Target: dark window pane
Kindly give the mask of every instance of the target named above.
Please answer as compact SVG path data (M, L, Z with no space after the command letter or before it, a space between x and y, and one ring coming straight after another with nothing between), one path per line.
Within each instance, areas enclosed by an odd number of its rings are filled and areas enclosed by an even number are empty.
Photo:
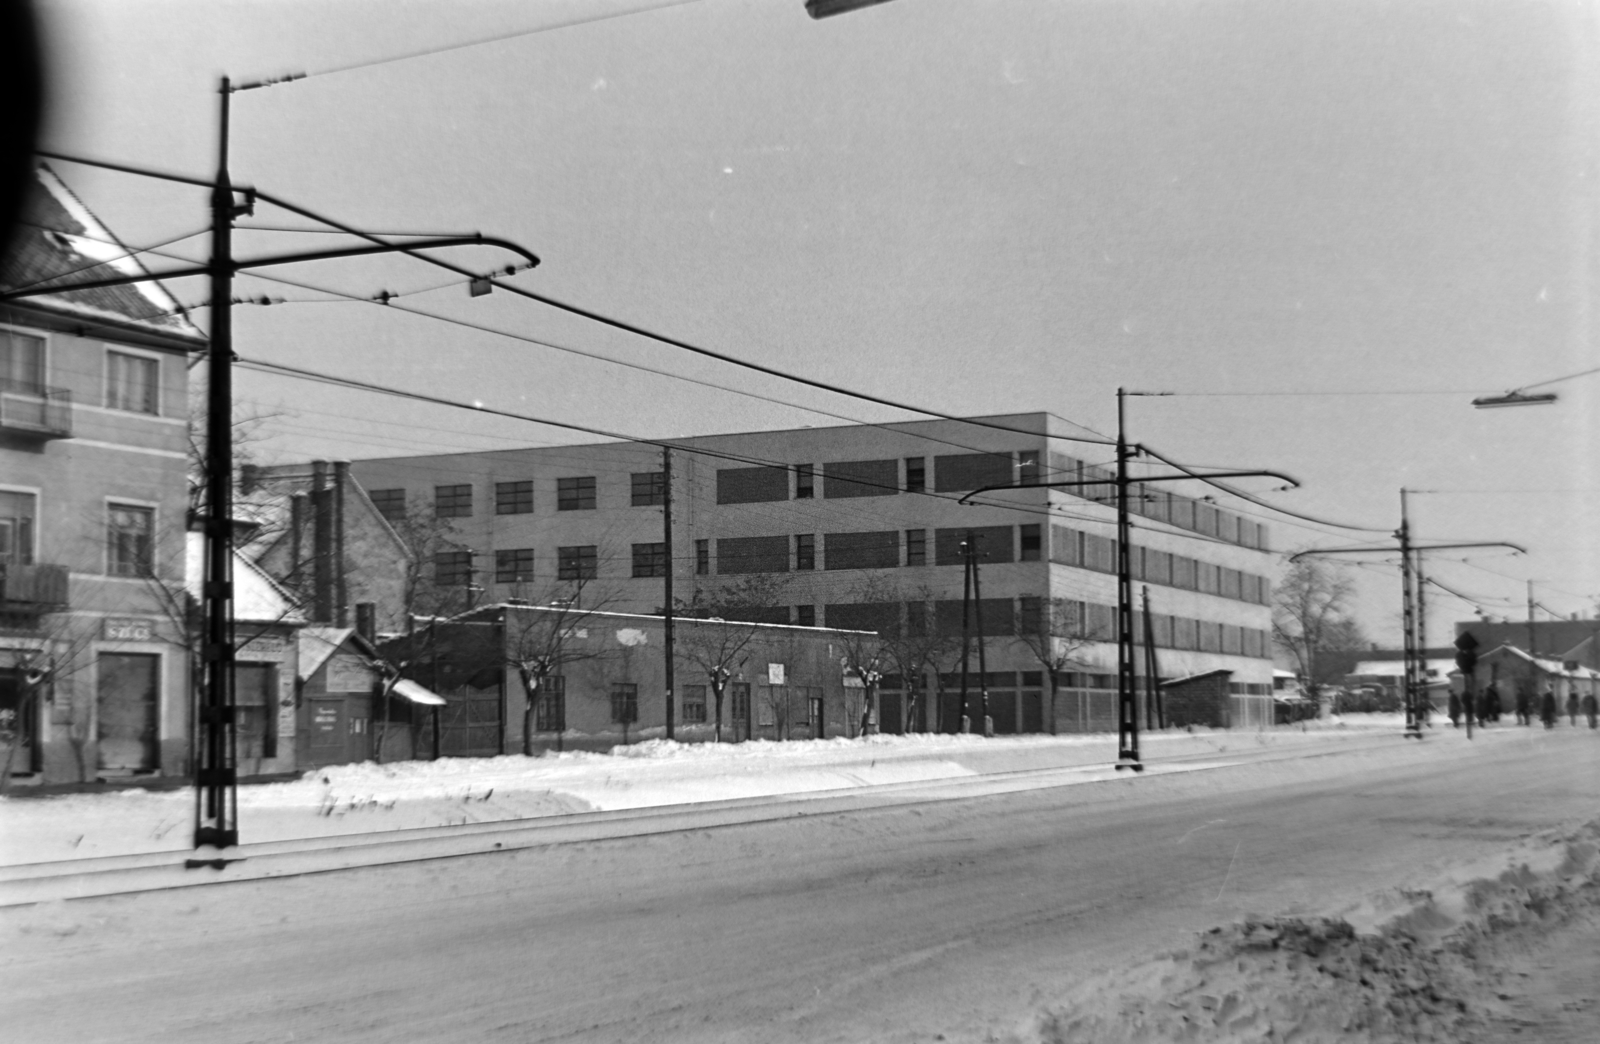
M470 552L441 552L434 555L434 581L437 586L445 587L456 586L464 586L469 585L472 565Z
M940 456L935 456L935 489L940 492L955 492L972 490L987 486L1013 485L1015 481L1013 458L1010 453L978 453Z
M1040 524L1026 524L1019 527L1020 539L1019 561L1039 561L1041 557L1042 533Z
M814 496L814 467L810 463L795 465L796 480L795 495L796 499L807 499Z
M893 459L827 463L823 465L823 499L886 496L898 494L898 461Z
M885 635L898 633L900 625L901 604L896 602L886 603L829 603L825 610L825 625L830 628L849 630L873 631Z
M636 578L647 577L665 577L667 573L667 563L666 544L659 543L636 543L632 545L632 576Z
M596 479L592 476L558 478L558 511L574 510L593 510L596 506Z
M566 546L558 548L558 580L571 580L594 579L597 574L597 547L592 545L583 546Z
M811 534L802 534L795 537L795 569L801 571L807 571L815 569L815 537Z
M910 457L905 459L905 488L907 492L920 492L926 490L926 472L925 457Z
M374 490L369 493L369 498L378 512L386 519L392 521L399 521L404 520L406 513L406 491L401 488L397 489Z
M900 558L899 534L896 530L877 532L831 533L823 534L824 566L826 570L898 567Z
M534 549L509 549L495 551L496 583L520 583L529 582L534 579Z
M533 481L500 482L495 484L496 500L496 515L532 513L533 509Z
M129 505L111 504L109 508L108 533L108 574L119 576L147 577L153 575L153 561L154 511L150 508Z
M659 472L631 473L631 506L663 505L665 501L665 474Z
M717 470L717 504L727 504L784 501L789 500L789 470L782 467L763 466L754 468L722 469Z
M723 538L716 540L717 573L726 575L752 573L787 572L789 568L789 541L787 536Z
M435 515L440 518L461 517L470 517L472 513L472 488L470 484L435 486Z
M905 531L906 549L906 563L907 567L916 566L926 565L926 549L927 531L923 529L910 529Z
M939 529L935 531L935 543L936 565L961 565L965 560L962 545L970 531L974 538L979 562L985 564L1013 561L1014 527L1006 526L992 527L975 527L971 529Z
M700 539L695 541L695 571L697 575L708 575L710 571L710 561L709 540Z

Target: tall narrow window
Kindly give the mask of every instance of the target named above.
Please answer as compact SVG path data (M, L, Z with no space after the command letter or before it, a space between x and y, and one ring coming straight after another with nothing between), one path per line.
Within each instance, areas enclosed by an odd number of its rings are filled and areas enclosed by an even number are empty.
M815 605L810 604L796 605L796 622L798 626L809 627L816 627L816 618Z
M558 478L558 511L576 510L593 510L596 506L596 479L592 476Z
M923 492L926 488L926 457L907 457L905 461L905 488L907 492Z
M697 539L695 543L695 571L697 575L708 575L710 571L710 543L708 539Z
M435 518L469 517L472 515L472 486L468 484L454 484L435 486Z
M549 675L541 679L536 698L536 731L547 732L565 731L565 693L564 676Z
M531 582L534 578L534 550L530 549L512 549L496 550L495 555L496 583L507 584Z
M1040 470L1040 454L1038 450L1023 450L1018 452L1018 485L1036 485L1041 481Z
M533 509L533 483L530 479L522 481L502 482L495 484L496 515L504 515L531 513Z
M1025 524L1020 526L1019 561L1037 561L1041 560L1042 542L1042 532L1040 524Z
M631 473L631 505L636 506L664 505L665 500L665 472Z
M748 722L750 717L750 684L745 682L733 682L731 686L731 716L733 721Z
M808 499L814 497L814 465L810 463L795 465L796 479L795 499Z
M558 580L571 580L594 579L597 574L597 547L592 545L585 546L566 546L558 548Z
M152 414L158 413L158 362L154 359L110 350L107 357L106 405L113 409Z
M44 339L0 327L0 390L4 390L36 395L42 393L44 384Z
M613 683L611 687L611 720L615 723L631 724L638 721L638 712L637 683Z
M927 533L926 529L909 529L905 531L906 563L907 567L927 565L926 550Z
M115 576L149 577L153 575L153 530L154 512L151 508L117 504L110 504L109 509L108 540L108 572Z
M704 724L707 720L707 686L702 684L683 685L682 720L685 724Z
M277 756L277 709L275 668L272 664L240 663L235 666L235 706L237 739L241 758L273 758Z
M36 509L36 497L32 494L0 491L0 564L28 565L33 563L33 555Z
M802 534L795 537L796 559L795 566L796 570L814 570L816 561L815 548L815 536L811 534Z

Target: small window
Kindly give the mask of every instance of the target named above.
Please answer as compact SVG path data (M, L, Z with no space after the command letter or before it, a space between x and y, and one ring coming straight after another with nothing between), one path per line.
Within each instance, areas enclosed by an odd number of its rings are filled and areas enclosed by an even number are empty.
M1023 635L1041 635L1045 633L1044 626L1043 600L1036 596L1022 596L1019 601L1019 611L1018 625L1019 633Z
M594 579L597 575L597 547L593 545L585 546L558 547L558 580L577 580Z
M550 675L541 679L536 695L535 710L535 730L542 732L560 732L566 729L565 715L564 676Z
M534 549L507 549L495 551L495 579L497 583L510 584L531 582L534 578Z
M695 571L697 575L708 575L710 571L710 543L708 539L700 539L695 541Z
M235 726L240 758L273 758L277 756L278 736L275 668L272 664L240 663L235 666Z
M558 511L578 510L593 510L596 506L596 480L593 476L558 478Z
M908 567L926 565L926 547L927 533L926 529L909 529L905 531L906 551L906 563Z
M632 576L636 578L651 577L666 577L668 562L665 543L634 543L632 547Z
M150 414L158 414L158 364L156 359L110 351L107 358L106 406L113 409Z
M112 503L109 507L108 534L108 573L115 576L149 577L154 575L153 558L154 509Z
M796 622L799 626L810 627L816 626L816 615L815 606L810 604L796 606Z
M750 717L750 697L751 687L749 683L743 682L733 682L730 688L731 698L731 718L735 721L748 722Z
M814 570L816 558L815 551L815 536L811 534L803 534L795 536L796 558L795 570Z
M36 510L36 497L32 494L0 491L0 565L28 565L33 563L34 534Z
M796 486L795 499L808 499L814 497L814 464L807 464L795 465L796 479Z
M612 723L629 724L638 722L638 712L637 683L613 683L611 687L611 719Z
M1023 450L1018 452L1018 485L1036 485L1041 481L1040 470L1040 454L1038 450Z
M707 720L707 685L696 684L683 686L682 715L682 721L686 724L704 724Z
M369 493L369 498L381 516L390 521L403 521L406 516L406 492L404 488L393 489L374 490Z
M525 514L533 512L533 481L521 481L495 483L496 504L495 509L497 515Z
M631 473L631 506L648 506L665 504L665 472Z
M434 582L437 587L462 587L470 585L472 569L472 553L464 551L457 552L439 552L434 555Z
M1025 524L1020 526L1020 561L1037 561L1041 560L1042 544L1042 532L1040 524Z
M435 518L471 517L472 513L472 488L470 484L456 484L435 486Z
M926 488L926 457L910 457L905 459L905 490L910 493L923 492Z

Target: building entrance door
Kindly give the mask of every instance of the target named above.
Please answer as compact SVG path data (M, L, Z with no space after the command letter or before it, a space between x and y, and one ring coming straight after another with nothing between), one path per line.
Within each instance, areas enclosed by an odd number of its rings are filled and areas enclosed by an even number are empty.
M9 758L9 771L14 775L28 775L40 770L37 724L37 695L30 692L20 668L0 669L0 743L5 743Z
M158 687L160 656L155 654L118 654L104 653L97 660L98 690L98 769L112 772L149 772L158 768Z
M349 759L347 745L346 702L343 697L328 699L310 699L310 724L309 761L314 766L319 766L348 763Z

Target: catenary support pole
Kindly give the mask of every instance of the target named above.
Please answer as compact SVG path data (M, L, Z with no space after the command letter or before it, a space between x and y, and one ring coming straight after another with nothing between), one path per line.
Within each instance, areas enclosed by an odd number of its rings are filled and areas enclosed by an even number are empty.
M989 696L987 688L986 644L983 620L979 564L977 550L974 545L971 560L972 588L972 602L974 610L974 627L976 635L979 665L980 716L981 731L986 737L992 735L992 722L990 717Z
M1144 770L1139 755L1138 716L1133 641L1133 605L1130 548L1131 532L1128 504L1128 468L1129 450L1126 437L1125 416L1126 389L1118 387L1117 397L1116 493L1118 686L1119 753L1116 769Z
M1400 548L1403 595L1403 653L1405 737L1420 739L1421 735L1417 720L1417 699L1418 679L1416 637L1416 613L1413 558L1407 506L1407 490L1401 489L1401 527L1397 532Z
M970 635L974 533L968 529L963 545L964 582L962 608L962 642L960 696L960 719L957 731L970 732L969 679Z
M662 451L663 479L663 535L665 559L664 584L664 664L665 699L665 737L670 740L674 738L674 723L675 711L674 690L675 680L674 669L675 647L673 574L674 564L672 521L672 460L670 448L663 446Z

